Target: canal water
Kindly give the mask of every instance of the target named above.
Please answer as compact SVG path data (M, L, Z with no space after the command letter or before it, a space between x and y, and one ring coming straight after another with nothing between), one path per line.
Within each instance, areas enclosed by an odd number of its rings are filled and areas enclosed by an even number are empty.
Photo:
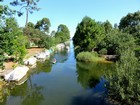
M71 41L70 46L70 50L69 52L63 51L64 52L59 52L53 56L57 61L57 63L53 64L49 61L42 62L38 63L37 67L34 69L30 71L30 74L27 81L21 85L16 86L12 89L10 90L9 94L5 97L3 101L0 105L109 105L109 104L106 100L106 90L104 86L105 81L103 77L111 68L111 64L97 63L90 63L84 64L86 63L77 62L75 58L73 45Z

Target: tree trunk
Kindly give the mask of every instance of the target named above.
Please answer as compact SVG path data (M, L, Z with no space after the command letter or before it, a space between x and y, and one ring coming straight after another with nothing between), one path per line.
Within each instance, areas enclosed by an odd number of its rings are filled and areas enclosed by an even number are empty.
M26 8L26 21L25 26L27 29L28 25L28 8Z

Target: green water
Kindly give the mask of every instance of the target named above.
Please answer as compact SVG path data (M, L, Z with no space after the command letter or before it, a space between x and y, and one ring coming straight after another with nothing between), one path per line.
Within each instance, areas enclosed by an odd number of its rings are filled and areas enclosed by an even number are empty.
M23 84L15 87L9 91L9 95L5 96L3 101L0 105L110 105L106 102L105 97L105 93L106 89L104 87L104 83L105 81L103 77L106 72L111 71L112 66L111 64L95 63L87 64L79 62L76 62L74 55L73 46L71 42L70 47L70 52L60 52L54 55L54 56L57 60L57 64L51 64L50 61L42 62L43 63L38 63L38 66L34 69L30 71L30 75L28 76L28 80Z

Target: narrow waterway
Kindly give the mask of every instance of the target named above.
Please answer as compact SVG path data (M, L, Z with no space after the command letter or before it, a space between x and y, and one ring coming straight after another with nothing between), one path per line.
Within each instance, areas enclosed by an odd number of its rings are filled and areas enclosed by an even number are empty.
M105 98L105 93L104 82L103 75L111 69L111 64L96 63L88 64L78 62L77 63L75 59L73 45L71 41L70 46L70 50L69 52L63 51L64 52L59 52L53 56L57 59L57 63L53 64L52 65L50 61L46 61L38 64L36 68L30 71L30 76L29 74L28 79L24 84L14 87L16 88L11 89L9 95L8 94L0 105L109 105L104 98Z

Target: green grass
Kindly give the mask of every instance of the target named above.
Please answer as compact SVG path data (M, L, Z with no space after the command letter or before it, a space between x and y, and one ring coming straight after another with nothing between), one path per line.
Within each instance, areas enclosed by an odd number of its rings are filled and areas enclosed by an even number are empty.
M93 62L104 61L106 59L99 57L98 58L98 54L94 52L82 52L78 54L76 58L78 61L87 62Z

